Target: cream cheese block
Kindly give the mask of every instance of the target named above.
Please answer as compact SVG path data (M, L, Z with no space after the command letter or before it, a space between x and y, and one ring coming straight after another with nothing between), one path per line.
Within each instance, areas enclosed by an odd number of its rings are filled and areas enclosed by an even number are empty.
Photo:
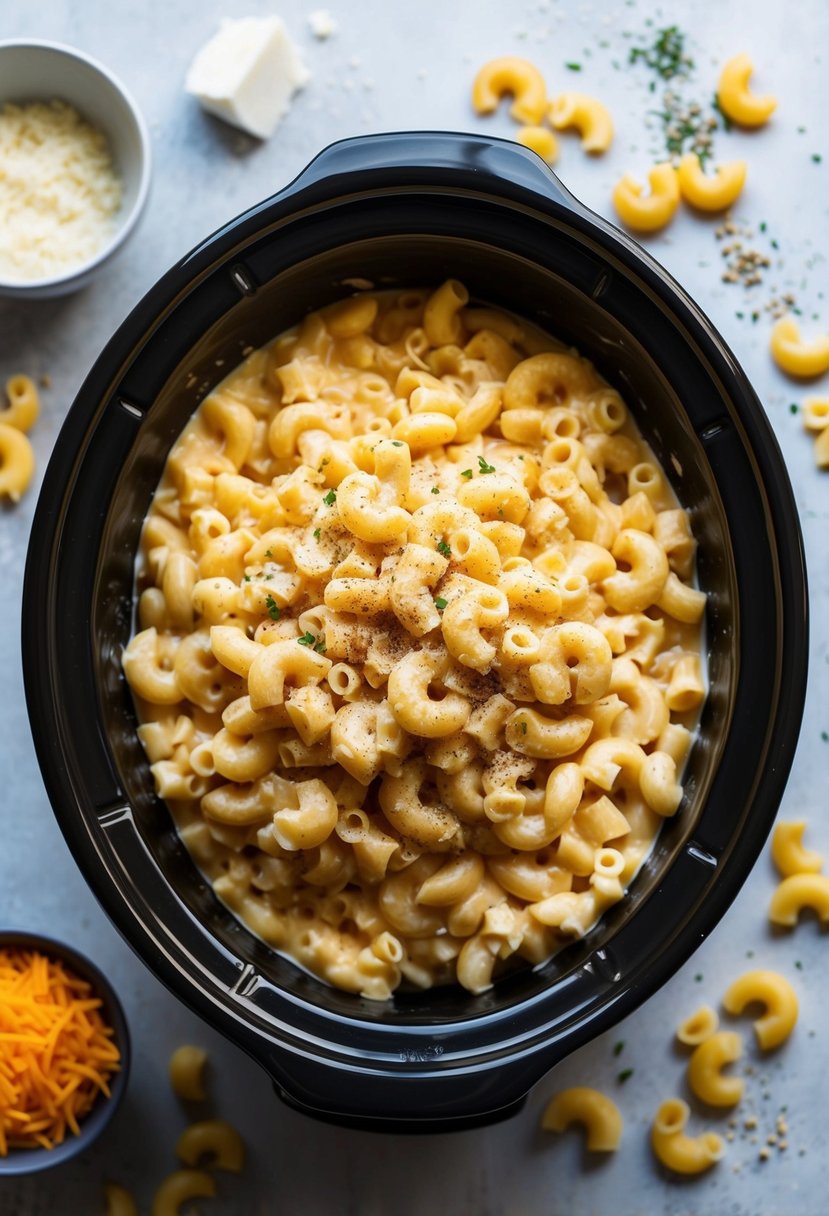
M199 50L192 63L186 79L186 91L197 98L204 109L256 137L265 139L272 135L278 123L288 110L293 93L306 84L310 76L288 34L282 19L276 16L226 19L215 35Z

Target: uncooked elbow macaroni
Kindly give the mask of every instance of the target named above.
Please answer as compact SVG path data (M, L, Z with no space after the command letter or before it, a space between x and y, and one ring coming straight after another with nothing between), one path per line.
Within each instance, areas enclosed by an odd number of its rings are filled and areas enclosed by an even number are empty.
M782 371L793 377L808 378L819 376L829 370L829 334L822 334L808 340L802 338L797 320L793 316L787 315L780 318L773 327L770 342L770 347L773 358Z
M775 826L772 837L771 852L772 860L783 878L798 874L818 873L822 870L823 860L822 855L805 847L803 843L803 836L807 825L805 819L796 821L782 821Z
M747 127L757 127L766 123L777 106L776 98L770 95L754 95L749 88L749 81L753 71L753 64L746 53L740 53L727 61L722 68L717 90L717 101L726 117L739 125Z
M737 1032L715 1031L697 1045L689 1060L687 1076L689 1088L695 1096L705 1103L715 1106L735 1106L742 1098L745 1086L744 1078L724 1074L723 1069L742 1058L742 1038Z
M584 1127L586 1148L592 1152L612 1152L617 1150L621 1141L624 1121L616 1104L601 1091L585 1086L577 1086L559 1092L548 1102L542 1117L542 1129L559 1133L564 1132L574 1122Z
M759 1046L764 1050L771 1050L781 1045L790 1035L798 1019L799 1007L797 996L791 984L781 974L768 970L756 970L744 974L732 983L722 1001L727 1012L736 1015L741 1014L746 1007L756 1003L763 1006L764 1013L754 1021L754 1029Z
M13 502L18 502L32 481L35 469L34 451L26 433L31 429L38 417L40 410L39 395L33 381L25 375L14 375L7 380L5 388L7 403L6 408L0 408L0 498L7 497Z
M520 128L515 137L517 142L532 150L549 164L555 163L558 158L559 152L558 142L553 132L547 128L535 125L527 125Z
M125 1188L119 1184L107 1183L104 1188L104 1194L106 1205L105 1216L138 1216L138 1207L131 1193Z
M480 69L473 84L472 95L473 105L478 114L493 113L504 94L511 94L514 98L509 112L519 122L534 125L540 123L547 107L546 87L540 71L529 61L515 56L504 56L490 61Z
M678 184L682 198L696 208L705 211L721 211L731 206L739 196L744 186L747 170L746 162L739 160L720 165L712 175L707 175L702 169L698 155L694 153L688 153L682 157L677 168Z
M566 92L554 98L549 109L549 119L553 127L559 130L575 128L581 137L582 148L587 152L593 154L601 154L608 150L612 142L614 133L612 119L606 106L596 98L575 92Z
M244 1144L237 1130L225 1120L213 1119L190 1124L180 1136L176 1145L176 1154L183 1163L190 1167L196 1167L203 1157L207 1157L210 1164L227 1171L240 1172L244 1163Z
M654 1154L661 1164L676 1173L691 1175L706 1171L722 1158L724 1151L724 1142L715 1132L705 1132L695 1137L689 1136L685 1130L690 1114L690 1108L686 1102L678 1098L670 1098L663 1102L657 1111L651 1127L651 1143Z
M686 1046L696 1047L712 1036L718 1030L718 1017L716 1011L709 1006L703 1005L696 1010L677 1027L676 1036L678 1042Z
M630 174L625 174L613 189L612 200L617 213L624 224L635 231L651 232L661 229L671 221L678 207L681 196L678 175L672 164L666 162L653 166L648 175L650 193L645 195L643 185Z
M507 314L470 304L464 284L450 279L436 290L364 294L320 311L253 354L208 396L174 447L145 525L138 574L138 626L122 660L142 721L139 731L160 797L169 801L185 844L226 905L267 943L336 986L382 1000L402 983L423 987L455 981L478 993L517 962L541 963L623 897L665 818L680 807L682 767L705 690L699 645L704 596L692 586L694 543L686 516L619 397L577 353ZM193 1053L170 1064L176 1091L194 1099L202 1090Z
M207 1053L205 1049L194 1045L185 1044L177 1048L171 1055L168 1068L171 1086L178 1097L186 1101L197 1102L206 1101L207 1095L204 1080L204 1073L207 1060Z
M183 1216L183 1205L193 1198L212 1198L216 1192L216 1183L213 1177L204 1171L193 1169L183 1169L174 1172L163 1181L156 1191L153 1199L152 1216Z

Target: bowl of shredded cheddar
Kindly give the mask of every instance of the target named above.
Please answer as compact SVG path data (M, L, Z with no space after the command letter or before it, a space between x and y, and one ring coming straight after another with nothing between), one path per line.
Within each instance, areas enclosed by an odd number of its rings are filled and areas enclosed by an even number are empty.
M130 1055L129 1035L123 1011L111 985L92 963L70 946L39 934L8 930L0 932L0 1176L25 1174L52 1167L87 1149L109 1123L126 1089Z
M220 230L161 279L109 343L70 410L34 522L25 579L23 654L30 719L45 783L77 862L126 939L177 995L264 1065L284 1100L307 1113L352 1125L436 1130L485 1122L513 1113L545 1071L638 1005L675 972L722 916L759 855L781 797L802 717L807 651L805 571L792 489L762 406L722 338L689 297L637 244L579 204L529 150L480 136L418 132L347 140L324 151L293 184Z

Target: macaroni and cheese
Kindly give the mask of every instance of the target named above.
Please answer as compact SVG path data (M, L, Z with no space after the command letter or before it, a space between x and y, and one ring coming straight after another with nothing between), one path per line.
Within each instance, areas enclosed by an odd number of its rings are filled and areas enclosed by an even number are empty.
M456 980L472 992L483 992L511 958L541 963L566 941L583 935L624 892L683 793L679 779L705 688L700 659L700 625L706 597L693 586L695 541L662 471L618 395L579 354L503 312L471 305L464 285L451 279L435 291L364 293L321 310L252 355L207 397L172 450L142 534L137 628L123 657L158 795L171 804L182 838L224 902L259 936L335 986L383 1000L402 982L419 987Z

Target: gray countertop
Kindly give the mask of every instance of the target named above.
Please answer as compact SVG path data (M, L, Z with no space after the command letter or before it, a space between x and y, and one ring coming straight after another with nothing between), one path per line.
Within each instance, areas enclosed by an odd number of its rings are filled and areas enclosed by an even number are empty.
M134 1038L135 1066L124 1107L95 1149L69 1165L33 1179L0 1183L0 1216L92 1216L103 1209L102 1182L116 1179L132 1189L146 1212L155 1186L175 1165L173 1145L187 1118L170 1094L165 1072L170 1051L184 1041L209 1048L214 1106L240 1128L250 1155L242 1176L220 1175L218 1198L195 1205L205 1213L353 1213L357 1216L540 1216L577 1209L581 1216L683 1216L703 1209L721 1216L766 1216L796 1210L806 1216L822 1216L829 1129L816 1078L829 1063L824 940L811 919L786 937L771 934L765 913L776 878L766 850L728 914L685 967L625 1023L574 1054L536 1086L519 1116L492 1128L444 1136L380 1137L318 1124L281 1106L262 1071L167 993L113 930L76 868L49 808L34 754L24 703L18 636L22 576L36 485L16 508L0 510L0 772L0 925L23 926L68 938L99 961L123 997ZM156 160L149 210L129 246L92 287L72 298L27 304L0 303L0 385L10 373L49 374L42 418L33 435L41 475L80 381L118 322L167 267L218 225L288 182L322 146L353 133L411 128L468 129L508 136L514 129L506 114L479 120L469 106L470 83L479 64L500 53L519 53L540 64L552 91L574 87L603 97L615 116L618 134L609 156L590 161L567 136L557 168L568 187L599 213L610 216L610 189L623 171L645 172L660 141L645 115L659 106L643 70L627 65L629 45L676 20L688 33L696 65L694 92L708 103L723 59L745 48L757 65L758 88L777 93L780 108L766 131L718 137L722 157L747 156L749 185L736 209L773 261L756 291L724 283L716 223L684 213L646 245L702 306L729 342L756 387L778 437L795 487L810 568L812 619L810 683L801 738L782 813L808 818L810 843L829 852L824 776L829 755L829 568L826 561L829 474L816 471L811 444L791 408L805 393L775 371L768 352L770 321L762 306L776 293L794 291L807 334L829 331L825 252L829 235L829 71L829 9L824 0L804 0L796 9L764 0L695 0L664 9L651 0L615 4L422 0L416 6L391 0L329 5L341 28L325 43L312 38L306 20L316 1L278 5L314 77L272 139L262 145L204 115L181 88L188 61L232 7L222 0L38 0L3 0L0 35L44 37L73 44L106 62L134 92L149 123ZM683 1062L671 1043L675 1025L703 1000L716 1005L732 977L755 965L777 968L794 981L801 999L801 1021L786 1047L762 1061L747 1036L747 1092L725 1160L701 1179L679 1183L658 1172L647 1145L648 1124L661 1099L684 1092ZM552 1137L539 1131L540 1112L555 1089L578 1083L596 1084L616 1098L627 1122L621 1151L599 1164L586 1160L579 1136ZM788 1123L788 1148L758 1155L782 1111ZM267 0L250 0L240 13L274 12ZM714 1124L728 1132L730 1114Z

